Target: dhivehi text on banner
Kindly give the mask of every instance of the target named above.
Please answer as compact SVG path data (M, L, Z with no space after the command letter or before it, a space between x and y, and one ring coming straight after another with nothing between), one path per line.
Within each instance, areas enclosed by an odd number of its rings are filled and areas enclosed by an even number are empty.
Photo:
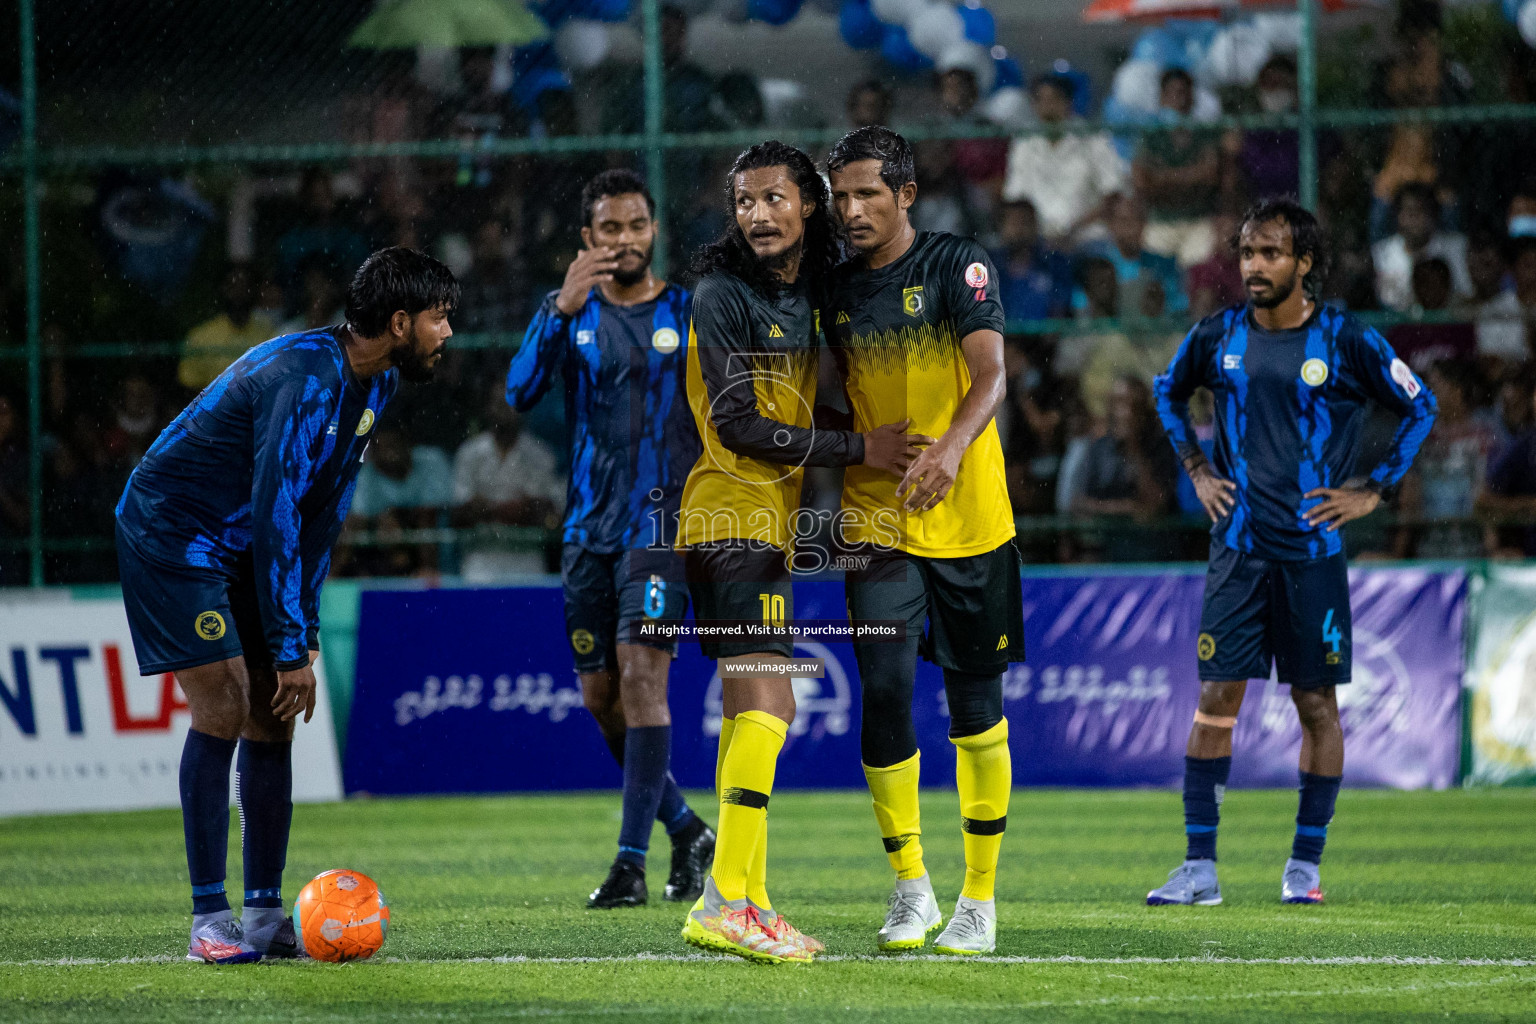
M141 677L138 672L124 609L120 599L71 599L66 595L17 592L0 601L0 816L179 806L179 761L191 716L172 675ZM328 692L317 664L317 704L311 722L297 724L293 752L294 799L300 801L320 801L340 798L340 780Z
M362 594L357 672L344 775L348 792L422 793L617 787L621 776L581 700L557 586L496 589L371 591ZM1015 779L1021 785L1174 787L1182 779L1184 746L1198 698L1196 647L1203 574L1185 567L1155 573L1089 572L1024 578L1028 663L1012 666L1003 679ZM1338 690L1347 747L1346 785L1440 789L1455 784L1460 755L1460 701L1466 574L1459 570L1376 568L1353 571L1355 682ZM779 763L775 787L862 787L858 670L849 643L798 643L794 656L824 659L824 677L794 679L798 713ZM670 677L674 775L684 787L711 788L722 707L720 680L693 640L683 640ZM1294 787L1301 735L1287 686L1264 680L1251 682L1235 736L1233 786ZM940 670L919 661L914 707L925 785L952 784L955 768ZM843 586L834 582L800 582L795 585L796 620L844 618Z

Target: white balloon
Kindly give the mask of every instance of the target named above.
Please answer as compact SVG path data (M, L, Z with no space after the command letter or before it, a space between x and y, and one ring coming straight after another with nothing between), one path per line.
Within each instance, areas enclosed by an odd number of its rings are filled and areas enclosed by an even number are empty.
M916 15L907 26L908 36L914 48L935 61L949 48L964 41L964 23L958 11L952 3L936 2L930 4Z
M1522 38L1528 45L1536 46L1536 0L1528 0L1519 9L1516 21L1517 27Z
M956 69L970 70L975 77L980 95L985 96L990 92L996 80L996 66L988 49L977 44L961 40L945 48L936 60L936 71L941 72Z
M601 64L611 51L611 40L608 26L601 22L584 19L571 19L561 26L555 34L553 44L558 57L565 68L574 71L584 71Z
M1028 125L1030 118L1030 111L1027 93L1023 88L1009 87L997 91L983 102L983 112L986 119L1000 126L1010 128L1022 128Z
M1254 27L1269 43L1273 53L1294 53L1299 49L1301 34L1301 21L1299 13L1268 13L1254 15L1251 20Z
M1155 62L1148 60L1130 60L1123 64L1115 73L1112 86L1112 95L1123 106L1129 109L1155 115L1159 108L1162 68Z
M1271 43L1252 25L1234 24L1224 29L1213 41L1199 69L1201 80L1210 87L1245 86L1253 84L1262 68L1272 54Z
M886 24L906 26L929 5L929 0L872 0L871 6L876 17Z
M1220 100L1215 93L1200 85L1195 91L1193 107L1191 113L1191 119L1198 122L1209 122L1220 118L1223 112Z

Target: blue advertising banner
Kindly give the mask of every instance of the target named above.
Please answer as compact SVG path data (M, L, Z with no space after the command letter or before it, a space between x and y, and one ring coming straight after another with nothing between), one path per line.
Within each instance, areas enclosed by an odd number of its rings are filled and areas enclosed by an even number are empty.
M564 629L561 590L551 587L467 590L372 591L362 594L356 685L344 770L347 791L385 794L601 788L618 786L620 775L582 702ZM1184 744L1198 696L1195 653L1203 572L1176 567L1156 574L1092 573L1025 577L1027 664L1013 666L1003 680L1016 782L1021 785L1176 786L1182 776ZM1443 788L1454 784L1459 764L1462 657L1467 581L1461 570L1391 568L1353 570L1355 682L1339 691L1347 748L1346 785ZM794 680L798 710L777 774L776 787L860 787L858 675L850 644L801 643L796 656L825 658L826 678ZM1234 741L1233 786L1295 786L1300 733L1286 687L1272 680L1251 682ZM671 676L675 775L685 788L711 787L721 712L720 682L694 642L683 641ZM954 766L940 670L920 661L914 710L927 785L952 783ZM797 583L796 618L841 619L845 609L841 583Z

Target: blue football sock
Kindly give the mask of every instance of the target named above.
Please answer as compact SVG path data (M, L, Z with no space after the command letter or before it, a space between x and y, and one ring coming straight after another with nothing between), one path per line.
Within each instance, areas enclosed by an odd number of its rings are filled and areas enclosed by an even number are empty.
M1326 842L1327 828L1333 816L1341 780L1340 776L1325 776L1300 771L1299 808L1296 820L1296 830L1291 858L1318 864Z
M628 728L625 739L624 765L623 814L619 840L620 858L643 864L669 772L671 726Z
M687 829L697 818L687 803L670 770L665 777L656 819L661 822L668 836L675 836Z
M283 906L281 886L292 815L292 793L291 742L264 742L241 738L236 768L236 795L241 824L246 908L277 908Z
M225 887L229 819L230 767L237 743L194 730L188 730L178 773L184 828L184 838L193 897L193 914L206 914L229 910Z
M1183 795L1187 841L1186 860L1206 859L1215 861L1219 806L1222 801L1231 766L1231 756L1206 759L1185 756L1186 772L1184 780Z
M674 836L688 828L697 818L687 803L673 776L667 772L656 817L663 825L669 836ZM617 764L622 768L625 763L626 731L613 734L604 733L604 740Z

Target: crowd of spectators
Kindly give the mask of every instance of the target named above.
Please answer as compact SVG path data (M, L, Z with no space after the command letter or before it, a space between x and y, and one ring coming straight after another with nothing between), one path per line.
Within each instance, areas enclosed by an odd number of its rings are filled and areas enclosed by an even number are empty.
M409 243L440 255L464 283L455 330L487 343L452 348L432 386L407 389L377 430L334 572L361 575L460 573L478 580L552 568L549 549L525 543L529 530L554 526L564 498L563 412L554 398L524 419L505 405L499 384L516 337L575 251L575 197L584 179L604 165L642 165L637 153L439 160L363 159L263 178L231 194L220 241L207 237L187 274L147 274L142 243L114 244L95 221L83 225L94 244L58 255L48 279L88 284L44 303L42 526L48 540L111 537L113 504L132 468L167 420L242 349L279 333L339 322L347 274L376 246ZM1082 78L1048 73L1030 83L1034 131L1018 136L919 142L917 227L974 235L992 252L1010 319L1037 322L1007 338L1008 396L998 415L1014 512L1034 524L1020 539L1032 561L1203 557L1199 506L1160 431L1148 388L1192 322L1243 298L1231 245L1243 209L1258 197L1297 190L1299 142L1295 130L1219 131L1192 119L1196 83L1173 69L1160 82L1167 129L1124 139L1076 125ZM1332 248L1325 300L1359 311L1395 314L1386 336L1440 396L1441 417L1392 507L1350 534L1355 554L1406 557L1535 554L1536 490L1536 371L1530 343L1536 276L1536 130L1500 127L1405 125L1319 137L1321 212ZM371 123L415 119L440 138L576 132L573 98L547 89L530 106L500 86L489 50L461 54L458 87L444 96L382 96ZM1444 55L1435 5L1416 3L1374 71L1374 101L1384 107L1468 102L1468 71ZM763 125L763 103L750 79L712 77L687 58L687 19L671 8L663 21L669 128L688 132ZM29 517L26 396L8 378L0 390L0 583L23 583ZM672 262L725 224L718 184L731 152L672 150L668 158ZM1297 69L1288 57L1275 56L1243 95L1223 95L1229 111L1283 113L1297 108ZM926 109L957 126L980 122L978 81L964 66L936 71ZM599 130L623 134L643 126L634 69L608 76L596 100ZM110 542L51 551L47 576L58 583L113 578ZM893 89L874 78L849 91L843 113L849 126L903 119ZM153 345L129 360L75 359L74 347L96 340L159 342L180 337L173 354ZM1536 94L1536 54L1522 49L1506 61L1511 96ZM110 191L160 195L139 181L103 183L85 218L122 206ZM1392 424L1371 421L1362 460L1381 450Z

